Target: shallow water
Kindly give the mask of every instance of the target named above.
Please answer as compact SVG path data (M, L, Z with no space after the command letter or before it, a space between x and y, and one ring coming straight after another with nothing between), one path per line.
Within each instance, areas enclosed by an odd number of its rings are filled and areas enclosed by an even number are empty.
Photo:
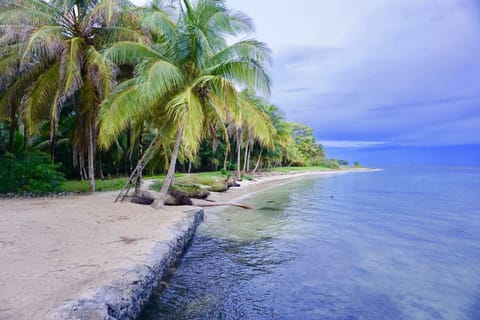
M384 171L313 177L254 195L248 202L253 203L257 210L230 209L207 213L205 221L199 228L189 248L170 276L155 292L140 319L425 319L480 319L480 168L392 168Z

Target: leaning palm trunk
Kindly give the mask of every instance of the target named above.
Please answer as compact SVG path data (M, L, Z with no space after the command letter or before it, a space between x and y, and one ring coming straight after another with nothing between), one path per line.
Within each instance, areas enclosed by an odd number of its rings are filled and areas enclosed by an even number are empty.
M225 150L225 154L223 168L226 170L228 170L227 166L228 156L229 151L228 148Z
M156 208L162 208L167 197L169 189L172 184L175 171L176 163L178 156L182 135L182 128L177 131L175 143L172 154L168 171L161 189L159 193L156 198L152 204Z
M260 153L254 169L252 172L253 173L254 173L258 170L260 163L263 150L262 148L260 151Z
M88 135L88 169L89 189L90 192L94 192L95 190L94 166L94 141L92 129L92 124L89 124L88 127L89 128Z
M241 180L241 149L242 145L241 141L242 137L242 133L241 130L238 130L237 133L237 157L236 176L236 180Z
M143 159L144 155L143 148L143 134L144 133L140 132L139 137L138 161L137 166L139 167L138 170L138 176L135 185L135 196L139 196L141 192L142 179L143 169Z
M8 151L12 153L14 153L14 140L16 128L16 115L15 110L12 106L10 116L10 126L8 147Z
M245 153L243 154L245 154L243 170L243 173L244 175L247 169L248 160L249 156L249 143L247 142L245 149Z

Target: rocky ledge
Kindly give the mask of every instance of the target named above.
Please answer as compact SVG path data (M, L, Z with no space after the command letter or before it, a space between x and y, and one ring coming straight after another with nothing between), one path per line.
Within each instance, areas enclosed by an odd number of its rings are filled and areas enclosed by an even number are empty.
M198 225L203 219L203 210L198 208L191 211L188 217L175 225L170 240L158 242L143 264L134 266L130 269L119 272L120 277L107 286L100 287L86 297L66 303L54 312L51 319L88 320L119 320L136 319L149 299L153 290L172 265L180 256L192 237Z

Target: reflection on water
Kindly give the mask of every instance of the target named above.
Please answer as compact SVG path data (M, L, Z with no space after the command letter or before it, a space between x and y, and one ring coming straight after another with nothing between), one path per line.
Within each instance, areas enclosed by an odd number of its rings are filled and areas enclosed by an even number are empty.
M163 286L156 290L140 319L444 319L480 319L480 206L477 199L480 188L480 170L471 170L439 172L424 170L411 172L390 171L319 177L296 182L258 194L248 201L258 210L251 211L235 208L207 213L205 222L200 226L190 247Z

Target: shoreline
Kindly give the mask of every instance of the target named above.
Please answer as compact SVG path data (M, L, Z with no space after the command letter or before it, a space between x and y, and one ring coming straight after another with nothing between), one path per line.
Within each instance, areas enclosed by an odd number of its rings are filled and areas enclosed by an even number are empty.
M32 314L39 318L54 319L135 319L149 298L151 293L171 264L177 260L190 240L203 217L204 212L201 208L189 206L169 206L164 209L156 210L150 207L128 203L112 203L118 192L101 192L96 194L53 198L0 199L0 253L2 257L0 268L0 281L3 285L0 291L0 319L31 319ZM376 169L357 169L276 173L257 177L251 181L245 180L240 182L240 187L234 187L223 193L212 192L209 198L217 202L228 202L237 201L254 194L308 176L375 171ZM221 210L222 207L204 210Z
M210 199L216 202L227 202L238 201L260 192L306 177L329 175L336 175L360 172L370 172L381 171L384 169L370 168L348 168L350 169L328 170L323 171L319 170L313 171L298 171L286 173L282 173L270 172L264 175L256 176L252 181L244 180L239 182L240 187L232 187L226 192L211 192Z

